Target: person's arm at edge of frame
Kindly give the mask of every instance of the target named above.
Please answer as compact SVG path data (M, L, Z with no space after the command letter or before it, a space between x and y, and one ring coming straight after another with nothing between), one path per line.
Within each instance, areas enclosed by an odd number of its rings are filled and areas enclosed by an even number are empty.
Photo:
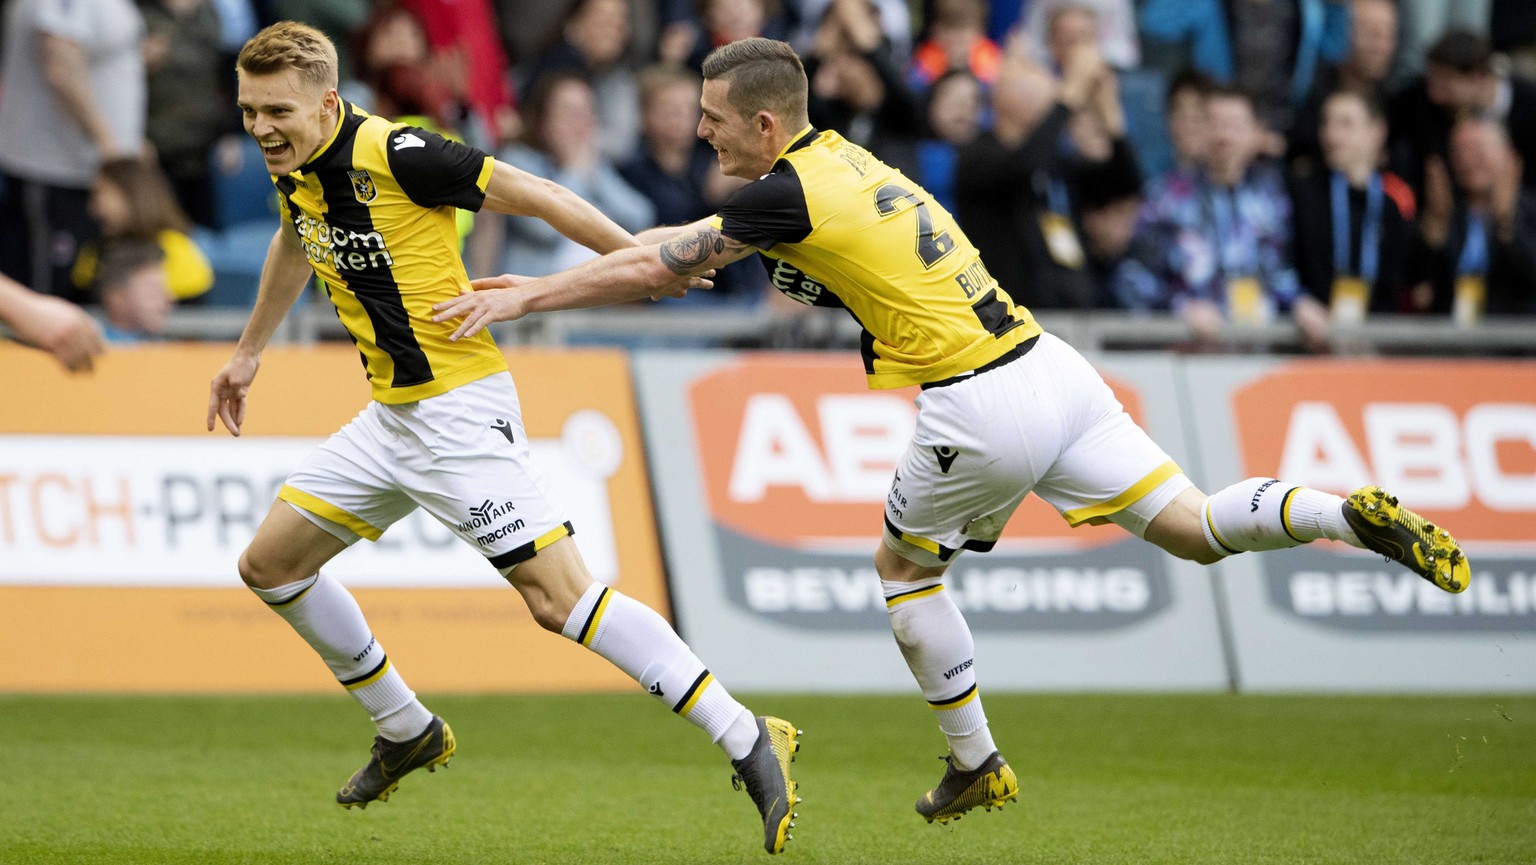
M10 328L18 340L50 354L71 373L93 371L93 358L104 350L102 329L85 311L65 300L37 293L19 283L0 275L0 323Z
M660 243L615 251L553 275L529 281L508 277L480 281L482 285L495 281L504 287L485 287L434 306L434 321L463 318L451 339L470 337L492 322L515 320L531 313L599 306L664 295L679 296L689 287L696 287L707 273L756 252L756 248L726 236L709 221L689 225Z
M259 281L257 297L233 355L211 382L206 426L208 431L214 431L216 415L232 435L239 437L246 412L246 397L260 365L261 355L271 337L289 310L302 294L311 271L307 258L290 223L284 222L273 235Z

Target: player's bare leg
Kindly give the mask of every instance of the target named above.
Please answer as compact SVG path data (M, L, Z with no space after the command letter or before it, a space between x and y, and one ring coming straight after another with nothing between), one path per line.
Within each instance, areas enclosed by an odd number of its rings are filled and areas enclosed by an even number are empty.
M666 621L652 609L592 579L574 542L563 537L538 552L534 557L501 572L523 597L538 624L583 645L613 663L674 712L705 731L723 749L737 771L733 782L746 788L762 816L765 849L771 854L781 852L794 824L797 784L790 778L789 765L799 747L799 730L783 719L753 715L730 695Z
M378 728L369 760L337 793L337 803L349 808L388 798L404 775L423 766L447 765L456 745L450 727L422 706L378 644L352 595L339 583L319 573L319 568L347 547L346 543L307 519L286 502L276 502L240 559L239 572L246 584L311 645L351 695L366 709Z
M915 810L928 821L945 823L980 805L988 810L1018 798L1017 778L992 741L978 689L973 664L974 642L966 621L945 590L942 579L946 566L925 566L900 555L889 545L903 543L890 539L876 550L875 563L879 573L894 636L947 741L950 753L944 756L946 770L939 784L916 801Z
M1208 496L1194 488L1184 490L1149 523L1144 538L1179 557L1207 564L1239 552L1288 548L1324 538L1340 541L1381 554L1402 564L1448 592L1464 591L1471 577L1469 561L1449 532L1423 519L1379 487L1364 487L1346 498L1268 478L1250 478Z

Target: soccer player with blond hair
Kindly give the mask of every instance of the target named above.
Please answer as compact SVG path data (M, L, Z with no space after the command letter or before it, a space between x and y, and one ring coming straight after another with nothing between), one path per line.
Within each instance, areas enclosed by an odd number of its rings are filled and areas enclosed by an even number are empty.
M659 614L591 577L531 458L514 384L501 351L487 333L452 341L453 326L432 321L433 305L470 290L455 231L455 208L539 217L566 236L602 254L636 245L633 237L568 190L429 131L369 115L338 97L336 49L320 31L302 24L279 22L254 35L237 57L238 101L246 131L259 143L280 202L281 224L270 243L254 307L232 357L211 383L206 427L218 420L238 437L263 349L313 273L319 279L361 355L373 396L363 411L294 469L238 563L243 582L307 641L378 727L370 759L339 790L336 801L349 809L387 798L407 772L447 764L456 746L450 726L423 706L377 640L352 595L320 568L359 538L375 540L392 524L420 506L476 549L521 593L537 623L605 657L678 714L702 729L725 751L762 816L766 849L776 854L789 837L796 787L789 770L799 731L783 719L755 716L732 697ZM677 295L708 280L676 275L651 294ZM488 502L495 529L474 528L472 509Z

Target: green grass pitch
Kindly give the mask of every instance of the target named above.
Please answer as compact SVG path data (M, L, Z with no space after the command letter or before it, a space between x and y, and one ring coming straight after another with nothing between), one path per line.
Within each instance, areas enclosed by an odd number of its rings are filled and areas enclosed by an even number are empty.
M1320 863L1530 863L1536 860L1536 697L1346 697L1031 695L989 694L986 702L994 732L1022 780L1020 802L996 813L973 812L947 828L923 823L911 804L941 773L942 742L919 698L749 695L749 706L790 718L807 731L795 770L806 802L782 863L853 863ZM252 698L0 697L0 862L183 865L377 863L763 863L760 825L748 796L731 790L727 761L700 733L642 695L434 697L426 701L455 727L460 747L449 770L410 775L390 801L349 813L332 803L335 789L365 757L372 727L341 694L331 697Z

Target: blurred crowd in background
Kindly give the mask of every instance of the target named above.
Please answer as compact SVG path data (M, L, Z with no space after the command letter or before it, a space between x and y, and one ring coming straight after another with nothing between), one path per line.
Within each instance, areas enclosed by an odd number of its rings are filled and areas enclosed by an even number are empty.
M1134 310L1182 317L1197 340L1217 341L1226 327L1293 321L1308 349L1328 351L1335 327L1386 315L1435 316L1449 327L1472 328L1488 317L1536 315L1536 2L1524 0L617 0L5 0L0 67L0 272L37 291L99 308L112 341L153 339L177 305L249 305L276 216L270 181L235 109L233 58L247 38L272 20L300 19L328 32L340 50L342 98L367 110L458 137L526 171L563 183L630 231L708 216L742 183L719 174L712 151L696 138L700 62L713 47L751 35L787 39L803 56L810 83L810 122L864 146L923 185L954 215L1004 289L1033 310ZM590 255L536 219L461 215L469 276L554 273ZM663 303L763 308L783 303L751 258L722 271L714 290Z

